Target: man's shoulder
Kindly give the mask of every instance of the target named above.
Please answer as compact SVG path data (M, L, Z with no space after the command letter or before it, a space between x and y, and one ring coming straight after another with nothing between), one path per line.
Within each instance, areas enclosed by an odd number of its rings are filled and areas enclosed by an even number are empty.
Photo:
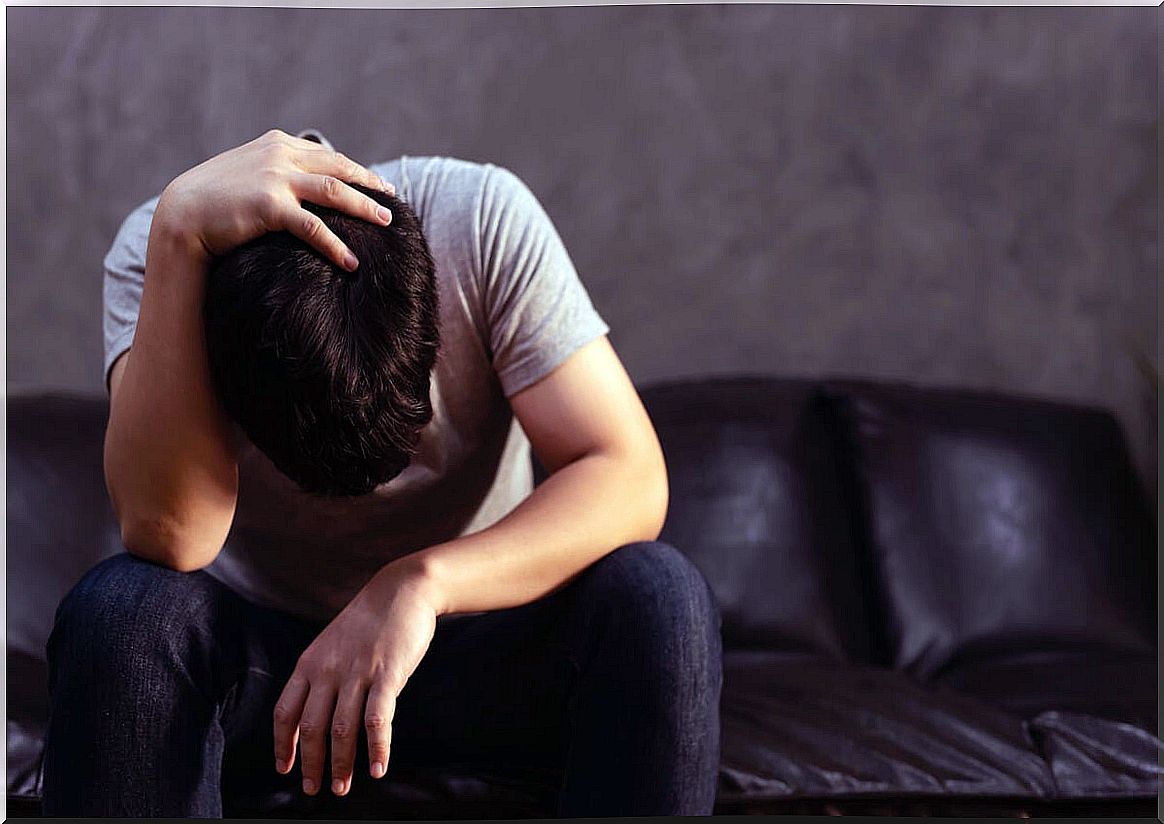
M496 164L484 161L478 161L446 155L409 155L405 154L386 162L401 164L405 164L414 171L420 170L443 173L474 175L480 175Z
M478 226L482 200L491 174L492 164L475 162L453 157L434 155L405 155L382 163L372 164L369 168L396 186L398 195L412 206L421 219L431 244L446 233L461 234Z
M370 168L395 183L405 197L411 191L414 197L439 191L446 194L448 190L479 191L497 167L491 163L473 161L455 157L436 155L404 155L397 158L374 164Z
M535 238L548 221L531 189L513 172L497 163L472 161L448 156L405 156L369 167L383 178L395 184L401 197L412 205L420 217L431 244L438 246L446 243L459 249L467 243L488 247L510 243L516 238Z
M458 207L471 206L479 210L501 205L512 207L523 205L532 195L525 183L512 170L493 162L485 162L440 155L404 155L397 158L374 164L370 168L397 186L402 196L418 205L437 207L454 204Z

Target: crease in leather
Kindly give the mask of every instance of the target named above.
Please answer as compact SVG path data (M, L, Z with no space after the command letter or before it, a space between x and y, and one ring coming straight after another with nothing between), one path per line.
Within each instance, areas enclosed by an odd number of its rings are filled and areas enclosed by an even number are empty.
M1083 792L1090 797L1124 798L1158 795L1161 789L1161 759L1164 755L1164 743L1150 733L1134 725L1071 712L1047 711L1034 718L1030 723L1031 730L1052 770L1060 795L1071 797Z
M952 690L921 686L902 673L796 656L728 655L725 665L721 789L725 799L754 794L769 797L832 797L850 795L1049 797L1054 794L1054 780L1020 720Z

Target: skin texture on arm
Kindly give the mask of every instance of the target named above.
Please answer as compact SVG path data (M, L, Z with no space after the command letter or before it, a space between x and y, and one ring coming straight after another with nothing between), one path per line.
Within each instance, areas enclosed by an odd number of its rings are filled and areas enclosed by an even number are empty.
M156 224L150 238L139 319L133 349L118 358L110 377L110 416L105 439L105 477L126 548L132 553L183 572L209 564L224 541L234 513L237 490L237 452L228 421L214 398L204 354L201 318L202 264Z
M330 738L332 791L343 796L350 789L357 734L362 723L367 732L372 777L386 774L396 698L426 652L439 614L496 610L525 604L555 591L607 553L624 544L657 538L666 514L668 494L665 464L654 429L630 380L606 337L584 346L548 376L510 398L511 405L550 477L505 518L483 531L423 550L386 565L304 652L275 709L276 770L287 773L300 750L305 792L313 795L322 785L326 748Z
M534 451L551 476L509 515L488 529L400 560L419 565L421 576L431 582L438 612L449 613L497 610L524 604L550 594L614 548L637 541L656 539L662 527L669 496L664 460L654 429L625 370L606 337L602 337L584 347L546 378L509 399Z
M229 531L237 499L237 445L231 425L214 396L206 357L202 313L206 272L210 259L267 232L287 230L350 271L359 262L318 217L301 207L305 199L387 226L391 216L374 201L342 182L349 181L380 189L387 185L374 174L331 149L274 130L249 143L216 156L177 177L164 190L151 223L140 309L132 349L120 357L110 375L110 416L104 444L104 475L126 548L135 555L185 572L203 567L215 559Z

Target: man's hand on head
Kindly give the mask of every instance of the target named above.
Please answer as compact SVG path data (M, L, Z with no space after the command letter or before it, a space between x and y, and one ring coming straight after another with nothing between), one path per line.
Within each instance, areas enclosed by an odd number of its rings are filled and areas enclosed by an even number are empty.
M297 749L300 755L304 793L314 795L321 789L329 740L331 747L330 779L333 793L346 796L351 787L360 727L366 729L371 777L380 778L386 774L391 744L391 732L397 697L427 651L443 604L423 570L406 558L385 567L359 593L304 652L274 708L275 769L284 775L292 769Z
M192 252L209 257L222 254L268 232L287 231L303 240L337 265L350 271L359 265L354 255L318 216L302 207L305 200L381 225L388 225L392 217L388 210L348 184L353 183L394 194L394 187L366 168L326 146L273 129L256 139L220 154L176 177L163 191L154 218L189 240Z

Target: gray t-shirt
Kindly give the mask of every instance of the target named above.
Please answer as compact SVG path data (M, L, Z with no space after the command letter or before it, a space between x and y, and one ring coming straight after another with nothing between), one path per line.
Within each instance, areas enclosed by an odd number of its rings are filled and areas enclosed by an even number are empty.
M506 399L544 377L584 345L609 331L597 314L554 227L532 193L514 174L497 166L439 157L403 157L369 167L393 184L420 216L435 262L439 292L441 345L432 377L433 420L422 432L417 455L402 474L363 497L325 500L305 494L249 442L241 452L238 506L226 547L207 571L239 593L261 604L324 621L333 617L383 564L402 555L492 525L519 504L532 490L528 443ZM114 360L132 345L140 301L149 228L157 201L156 197L129 214L104 261L104 359L106 383Z

